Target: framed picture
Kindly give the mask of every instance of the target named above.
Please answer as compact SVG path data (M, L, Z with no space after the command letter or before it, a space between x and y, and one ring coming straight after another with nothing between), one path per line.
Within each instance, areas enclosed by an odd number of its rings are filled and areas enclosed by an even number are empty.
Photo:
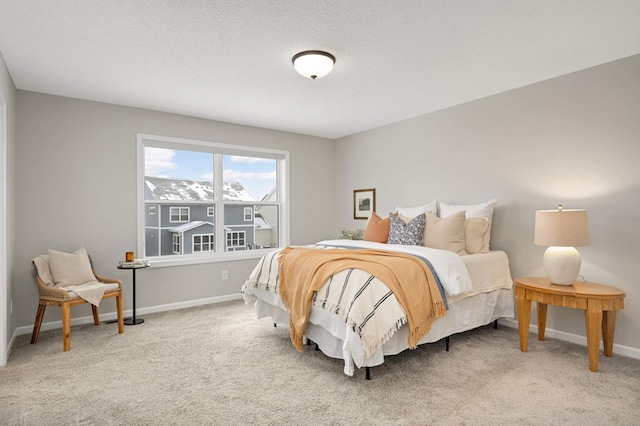
M361 190L354 190L354 219L367 219L370 217L371 213L375 211L376 207L375 194L375 189L365 189Z

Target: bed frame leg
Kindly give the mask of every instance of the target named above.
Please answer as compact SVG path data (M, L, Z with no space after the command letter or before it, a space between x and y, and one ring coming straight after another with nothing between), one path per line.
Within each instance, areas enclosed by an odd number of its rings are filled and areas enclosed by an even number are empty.
M366 366L368 367L365 367L365 379L367 380L371 380L370 367Z
M498 319L494 320L494 329L498 329L498 320L496 320Z
M448 352L449 352L449 346L450 340L449 336L446 336L445 339L445 351Z

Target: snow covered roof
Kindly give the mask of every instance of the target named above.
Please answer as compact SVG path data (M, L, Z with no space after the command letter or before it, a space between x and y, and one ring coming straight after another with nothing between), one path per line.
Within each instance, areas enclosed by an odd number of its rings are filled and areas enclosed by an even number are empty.
M212 222L202 221L192 221L187 223L168 229L169 232L176 233L180 233L188 231L194 229L203 225L209 225L213 227L213 223Z
M254 224L256 229L272 229L272 226L265 221L261 216L257 215L255 216L254 217Z

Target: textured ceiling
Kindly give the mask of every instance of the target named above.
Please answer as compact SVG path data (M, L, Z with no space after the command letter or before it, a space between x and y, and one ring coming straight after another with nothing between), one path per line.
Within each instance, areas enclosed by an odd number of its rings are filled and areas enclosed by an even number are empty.
M640 53L640 0L442 0L438 1L340 0L223 1L207 0L162 1L156 0L58 0L0 0L0 49L17 89L158 110L217 120L333 138L337 138L632 55ZM312 49L327 50L337 57L334 72L314 82L295 73L290 59L296 52Z

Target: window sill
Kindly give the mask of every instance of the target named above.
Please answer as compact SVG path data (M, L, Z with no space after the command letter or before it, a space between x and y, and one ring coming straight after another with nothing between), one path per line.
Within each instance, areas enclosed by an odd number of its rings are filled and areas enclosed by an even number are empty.
M148 258L149 264L153 267L165 267L182 266L198 264L211 263L228 262L255 259L259 259L265 254L274 249L275 248L268 249L250 250L234 252L226 252L223 254L219 254L179 256L163 258Z

